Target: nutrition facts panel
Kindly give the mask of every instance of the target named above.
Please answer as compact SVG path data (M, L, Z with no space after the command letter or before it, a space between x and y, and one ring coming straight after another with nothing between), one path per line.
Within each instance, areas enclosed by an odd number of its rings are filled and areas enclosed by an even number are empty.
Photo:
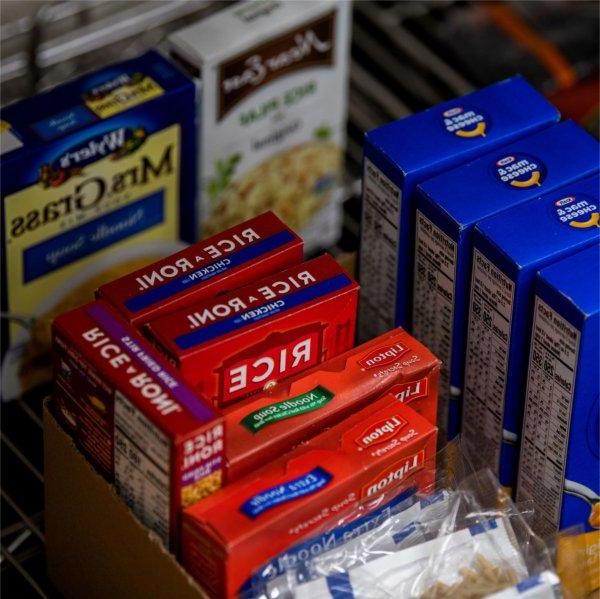
M413 334L431 350L442 362L439 391L438 423L442 430L446 430L448 419L448 405L450 393L450 369L456 269L457 243L417 210L416 217L415 260L412 316Z
M120 393L116 391L114 416L115 422L114 450L115 470L115 483L118 493L145 525L158 534L165 546L169 547L169 489L170 441L155 426Z
M463 407L463 437L475 446L482 463L498 471L503 429L503 419L514 290L514 283L481 253L476 248L473 253L473 264L468 329Z
M560 522L561 501L564 483L570 420L574 388L580 332L536 296L527 381L525 409L517 494L520 500L534 499L536 506L537 529L546 533L555 533Z
M360 273L361 279L360 326L359 336L363 340L377 336L395 326L396 287L399 234L399 220L401 201L401 191L369 160L365 158L363 186L363 208Z

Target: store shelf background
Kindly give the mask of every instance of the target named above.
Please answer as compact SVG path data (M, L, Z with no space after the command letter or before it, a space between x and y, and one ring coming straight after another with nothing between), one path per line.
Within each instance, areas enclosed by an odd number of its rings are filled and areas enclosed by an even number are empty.
M346 173L347 193L344 234L333 252L353 254L358 248L361 147L364 131L520 71L559 104L564 114L576 118L597 135L598 121L598 5L596 1L486 3L443 0L390 2L364 1L354 3L354 13ZM79 74L160 45L169 32L217 9L225 3L199 0L27 1L4 0L0 5L0 101L3 105L54 85ZM1 585L6 597L58 597L44 570L43 467L41 405L43 391L1 406Z

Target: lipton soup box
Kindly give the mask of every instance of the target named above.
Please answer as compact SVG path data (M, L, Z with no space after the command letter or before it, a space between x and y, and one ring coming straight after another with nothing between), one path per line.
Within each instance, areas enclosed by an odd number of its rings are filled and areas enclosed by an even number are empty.
M2 329L2 393L5 400L50 379L50 323L55 315L89 301L98 285L150 263L180 248L180 209L187 213L192 209L195 193L195 158L194 83L157 53L149 52L137 58L117 64L6 107L1 111L2 279L2 311L8 322ZM193 219L181 219L181 233L187 237L185 223Z
M303 237L308 251L328 246L336 240L341 229L341 211L338 181L345 143L349 41L350 1L290 2L262 0L258 2L238 3L173 34L169 39L171 56L199 81L200 212L202 236L212 235L268 209L272 210Z

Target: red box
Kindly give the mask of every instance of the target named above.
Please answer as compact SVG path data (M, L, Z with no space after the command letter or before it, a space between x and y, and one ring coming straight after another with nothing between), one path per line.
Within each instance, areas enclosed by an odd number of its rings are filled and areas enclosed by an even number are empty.
M386 392L392 393L399 401L408 404L432 424L436 424L439 360L424 346L402 329L396 329L348 351L266 391L224 410L226 438L226 482L231 482L259 468L276 456L286 453L299 443L319 433Z
M394 398L385 397L377 401L273 463L234 483L184 511L183 517L181 557L185 568L217 597L235 597L258 567L307 536L316 529L332 523L348 508L359 502L369 505L384 493L414 486L421 490L430 489L434 482L437 429L409 407L400 403Z
M177 373L137 331L114 313L105 302L97 301L60 315L53 323L53 341L55 360L55 383L56 415L81 449L108 480L114 481L118 493L145 525L156 532L168 548L176 549L180 509L221 487L224 445L223 420L213 407L198 399Z
M183 377L204 397L221 406L232 403L311 367L352 347L354 341L358 286L331 256L324 255L247 286L198 303L148 323L149 335L177 367Z
M157 317L226 291L237 288L268 274L282 270L303 260L303 241L272 212L267 212L152 264L102 286L96 292L97 297L106 300L131 323L139 326Z

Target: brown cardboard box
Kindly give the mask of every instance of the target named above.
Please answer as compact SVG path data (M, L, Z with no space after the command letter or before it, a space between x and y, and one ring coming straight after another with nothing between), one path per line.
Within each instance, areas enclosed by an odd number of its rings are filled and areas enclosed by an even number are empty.
M138 521L106 481L98 475L59 425L50 411L47 403L44 410L45 496L45 518L48 573L55 585L66 597L107 598L149 598L176 597L180 599L206 599L206 595L177 562Z

